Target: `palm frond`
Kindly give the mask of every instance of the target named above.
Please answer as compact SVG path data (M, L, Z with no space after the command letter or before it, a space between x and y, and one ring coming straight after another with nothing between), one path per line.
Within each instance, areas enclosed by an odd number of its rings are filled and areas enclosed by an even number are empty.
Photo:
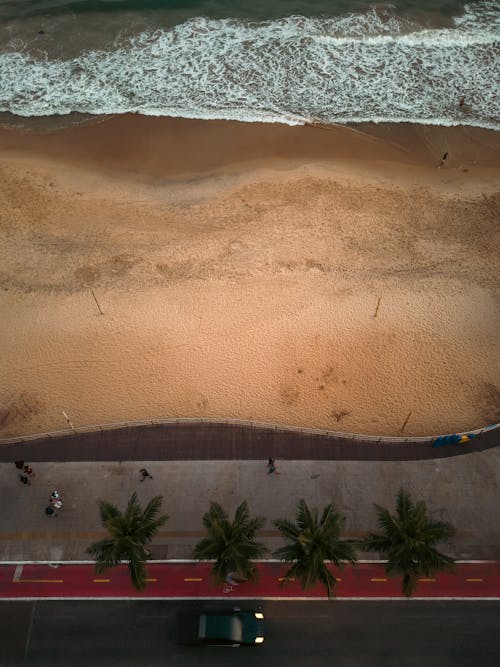
M145 564L146 554L143 546L151 541L160 526L166 522L167 516L158 516L161 508L162 496L155 496L147 505L144 511L138 501L137 494L133 493L128 502L124 513L120 512L115 506L104 500L99 500L99 507L102 523L109 533L109 537L93 544L86 551L95 558L95 568L97 573L101 573L107 569L118 565L123 561L127 561L132 583L139 591L145 587Z
M440 571L452 571L454 567L454 560L438 551L434 546L441 540L450 538L456 532L448 522L436 521L430 518L424 501L413 502L409 494L402 487L396 497L396 511L393 515L385 508L375 505L380 533L369 533L362 542L365 549L379 552L387 556L386 570L389 575L402 575L402 588L405 595L411 596L416 588L419 576L434 574Z
M207 530L210 530L211 525L214 524L222 523L228 519L227 515L221 506L217 503L212 501L210 504L210 508L208 512L204 514L203 519L203 523Z
M274 556L282 561L292 564L285 578L296 577L304 589L313 586L319 581L326 588L328 597L332 596L335 588L336 580L327 565L328 561L342 568L345 561L355 563L356 559L354 544L352 540L341 540L339 537L346 519L330 504L324 507L320 517L317 508L310 509L303 498L297 504L295 523L285 519L278 519L273 522L288 543L274 551Z
M319 575L319 579L326 589L328 598L333 598L337 582L337 579L324 564L324 567L320 570Z
M139 554L136 554L136 557L132 557L128 562L128 568L132 584L136 590L141 591L146 587L146 568L144 559L139 557Z
M285 545L277 549L273 552L273 556L277 559L282 561L290 563L301 559L304 555L304 550L301 544L297 542L293 542Z
M285 538L294 539L299 536L300 532L299 528L296 524L292 522L287 519L277 519L273 521L274 526L280 531Z
M101 520L104 525L109 520L120 516L120 512L116 506L108 502L103 500L99 500L98 503Z
M387 552L391 548L392 542L387 536L382 534L370 533L361 541L362 548L367 551L377 551L383 553Z
M220 545L218 541L214 541L211 537L206 537L201 540L195 545L193 553L193 558L200 561L203 561L216 559L220 552Z
M160 512L163 501L163 495L159 495L154 497L149 501L144 510L142 514L143 519L146 524L150 522L154 523L159 520L161 520L163 525L168 518L168 515L164 515L161 517L157 518Z
M261 557L268 551L265 545L255 540L255 535L263 526L266 520L262 517L251 517L248 505L245 500L236 508L234 520L230 520L227 514L218 503L212 502L209 511L203 515L203 523L207 531L208 535L196 544L192 556L197 560L215 560L212 570L212 578L218 582L223 582L231 573L237 573L247 579L255 579L258 571L251 561Z
M101 574L108 569L119 565L121 561L120 551L117 547L115 541L108 539L104 539L89 546L86 551L95 558L95 569L97 574Z

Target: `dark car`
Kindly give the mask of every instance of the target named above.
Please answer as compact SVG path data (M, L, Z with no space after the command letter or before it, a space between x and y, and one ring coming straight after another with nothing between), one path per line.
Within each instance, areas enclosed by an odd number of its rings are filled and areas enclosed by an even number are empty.
M177 641L181 644L200 644L238 646L242 645L251 646L262 644L264 640L264 635L263 631L264 619L263 613L259 610L251 611L244 611L236 609L223 611L209 611L197 613L180 613L177 617Z

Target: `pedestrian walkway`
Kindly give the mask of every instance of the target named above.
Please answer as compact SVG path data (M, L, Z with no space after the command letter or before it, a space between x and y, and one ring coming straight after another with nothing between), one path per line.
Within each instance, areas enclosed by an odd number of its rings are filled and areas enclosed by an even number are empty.
M146 589L139 593L131 586L127 566L121 566L109 570L101 575L96 575L92 564L69 564L65 563L0 565L0 599L92 598L108 598L215 599L264 599L268 598L311 599L326 598L325 589L319 585L304 591L296 580L284 581L286 566L276 562L263 562L258 564L259 578L256 583L247 582L240 584L214 584L210 578L210 565L205 563L148 563ZM460 562L455 573L420 578L414 597L429 599L500 599L500 583L499 562ZM337 599L402 599L401 579L388 577L382 563L360 562L355 567L348 565L343 570L330 568L337 579L336 595Z
M250 422L180 419L160 423L142 423L123 426L111 425L24 438L14 438L12 442L4 439L0 444L0 461L12 461L22 459L32 461L111 461L144 460L257 460L271 456L277 459L302 460L420 460L435 458L443 458L485 450L500 445L500 429L493 425L466 442L437 447L432 446L433 438L380 438L312 429L288 427Z
M433 517L452 522L458 534L441 549L459 560L498 559L500 552L500 523L498 519L498 489L500 485L500 448L440 460L418 461L292 461L275 458L279 475L268 474L268 456L259 461L150 461L103 463L38 463L29 461L33 469L29 485L20 484L18 471L13 462L0 464L0 487L2 491L2 511L0 515L0 561L88 561L87 546L106 536L99 517L98 499L105 499L123 510L134 491L143 505L156 495L163 495L163 511L170 517L154 538L151 548L154 560L191 559L195 544L206 534L201 519L212 500L218 501L231 515L240 501L248 501L251 514L267 518L259 537L271 553L284 543L272 522L278 518L294 518L297 501L303 497L311 507L322 507L331 501L346 518L345 537L357 539L376 528L376 516L373 503L393 509L398 488L403 484L416 500L424 498ZM61 494L63 503L56 516L46 516L45 510L55 489ZM377 558L375 553L358 553L359 558ZM152 477L143 480L142 468L146 469Z

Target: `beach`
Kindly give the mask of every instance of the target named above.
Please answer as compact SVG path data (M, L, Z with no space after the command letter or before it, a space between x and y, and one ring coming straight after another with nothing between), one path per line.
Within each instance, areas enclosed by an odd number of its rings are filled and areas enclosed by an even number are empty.
M141 419L196 417L251 420L377 435L427 435L469 430L500 420L500 402L498 281L499 269L500 138L496 131L476 128L413 125L299 126L160 118L125 114L59 130L0 128L0 407L0 438L67 428L64 412L75 426Z

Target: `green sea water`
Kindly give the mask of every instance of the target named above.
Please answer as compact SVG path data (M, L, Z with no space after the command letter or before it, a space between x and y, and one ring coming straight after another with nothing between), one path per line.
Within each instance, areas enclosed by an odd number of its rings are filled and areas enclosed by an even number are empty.
M375 4L364 0L257 0L251 1L221 0L30 0L0 0L0 16L12 18L39 15L54 15L66 12L82 13L87 12L95 13L132 11L137 12L159 11L163 13L170 13L174 20L185 20L198 16L205 16L217 19L230 17L257 20L267 20L298 14L306 16L338 16L352 12L363 13ZM439 22L439 17L448 18L461 12L465 3L460 0L394 0L389 3L375 3L379 8L390 7L397 14L427 14Z

